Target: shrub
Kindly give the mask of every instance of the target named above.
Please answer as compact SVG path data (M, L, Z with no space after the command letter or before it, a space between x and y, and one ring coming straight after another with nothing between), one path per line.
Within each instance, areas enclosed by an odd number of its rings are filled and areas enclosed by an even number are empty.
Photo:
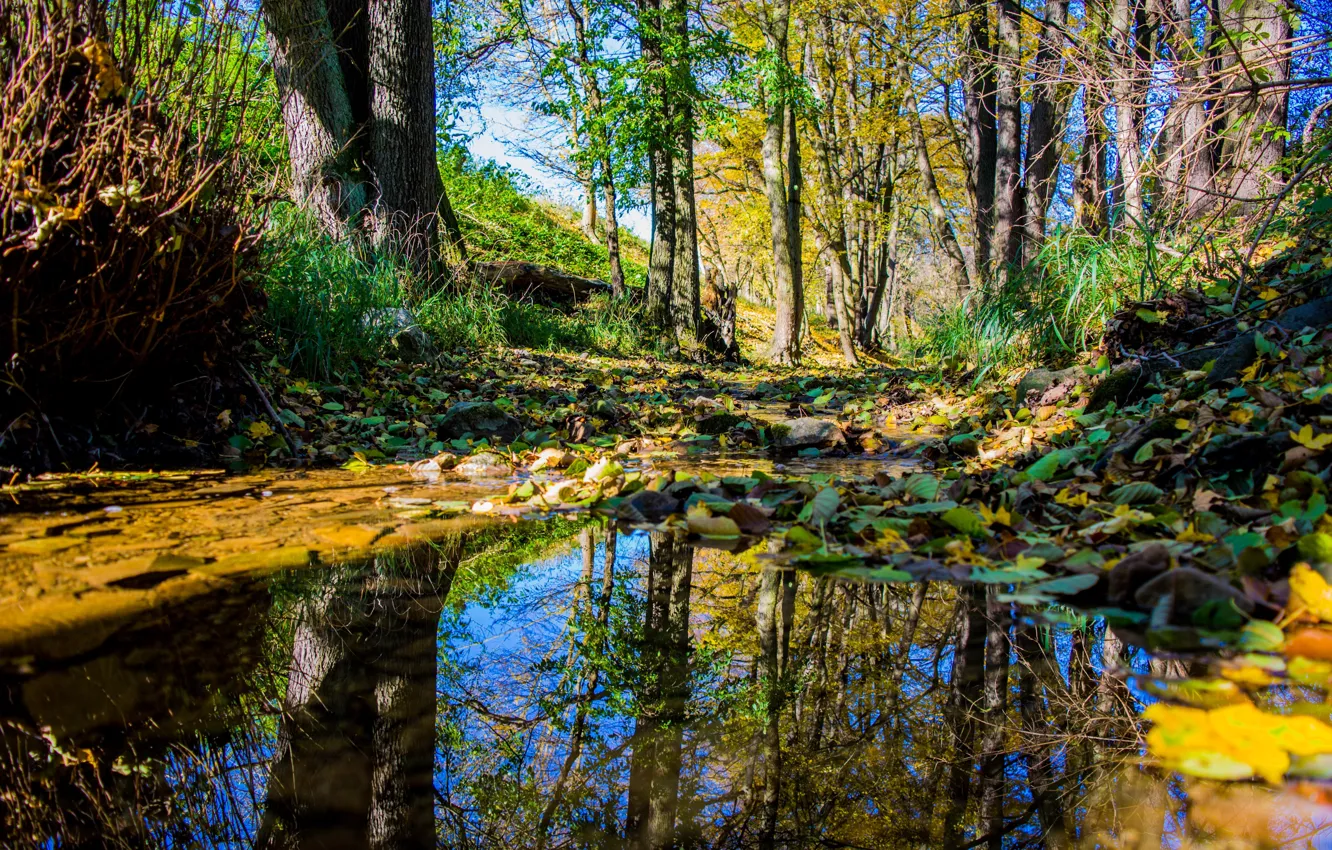
M182 373L212 367L232 352L255 300L246 264L255 252L258 228L248 213L234 144L248 68L217 48L219 30L241 26L242 20L225 4L210 4L207 21L171 17L170 4L126 3L109 6L105 0L24 0L0 5L0 253L0 285L8 318L3 324L4 402L9 426L35 412L90 409L137 387L154 387ZM189 93L207 90L213 98L191 98ZM229 108L216 108L221 96Z

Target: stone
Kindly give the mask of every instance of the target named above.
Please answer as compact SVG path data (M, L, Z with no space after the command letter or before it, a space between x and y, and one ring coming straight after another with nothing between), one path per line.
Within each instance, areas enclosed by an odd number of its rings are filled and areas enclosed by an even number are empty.
M508 476L512 471L512 467L506 457L492 452L481 452L466 459L453 468L456 473L472 477L499 477Z
M469 401L455 403L447 410L439 427L440 435L448 439L456 439L470 435L475 438L494 437L506 440L513 440L522 432L521 424L492 401Z
M1051 387L1059 384L1080 381L1086 374L1081 367L1074 366L1063 370L1052 370L1044 368L1038 368L1027 372L1019 382L1016 388L1016 398L1019 403L1025 404L1028 397L1032 392L1042 394Z
M1144 395L1152 375L1137 362L1128 362L1117 365L1101 378L1092 392L1084 412L1090 413L1102 410L1112 402L1121 407Z
M1194 612L1210 602L1232 601L1239 610L1246 613L1251 612L1254 606L1252 600L1221 578L1191 567L1179 567L1165 572L1140 587L1134 595L1134 601L1140 608L1153 609L1169 596L1170 611L1166 622L1173 624L1189 624Z
M617 517L632 522L659 522L671 514L680 511L680 500L665 493L655 490L640 490L625 498L617 508Z
M772 442L774 446L784 449L824 448L846 444L846 437L836 423L831 420L811 417L778 421L771 426Z
M424 359L434 357L437 352L433 340L427 332L418 325L410 311L404 308L378 310L368 316L365 322L367 329L385 334L390 345L395 348L400 356L407 359Z

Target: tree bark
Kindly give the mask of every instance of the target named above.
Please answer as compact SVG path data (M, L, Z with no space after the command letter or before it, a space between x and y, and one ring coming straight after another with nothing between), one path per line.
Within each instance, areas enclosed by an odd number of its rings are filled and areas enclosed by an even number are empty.
M312 214L326 233L342 239L357 232L360 216L368 201L360 164L356 122L327 9L323 0L265 0L260 8L268 34L275 82L288 141L293 200Z
M969 185L973 201L974 233L974 268L976 273L969 282L969 286L981 286L991 264L997 149L997 112L994 56L990 48L988 6L983 0L969 0L969 12L965 42L966 48L967 97L965 106L970 174Z
M775 306L776 311L774 335L767 352L767 358L777 365L795 365L800 359L799 346L803 313L803 294L799 272L799 163L798 142L787 127L794 124L793 116L789 121L787 99L781 92L767 91L765 95L765 130L762 143L762 169L764 188L769 207ZM760 22L767 50L787 69L791 5L789 0L776 0L766 11ZM793 193L795 202L794 233L791 211Z
M640 48L645 66L645 82L656 111L651 120L656 130L648 142L652 213L652 233L647 284L645 318L649 325L661 331L669 332L667 348L677 349L671 312L676 225L676 198L672 157L664 134L669 132L669 115L665 107L668 96L665 59L662 43L664 17L660 0L639 0L640 30Z
M997 120L995 174L994 224L992 246L995 271L1008 269L1019 263L1020 233L1020 201L1022 126L1020 79L1020 60L1021 8L1016 0L998 0L997 41L998 55L996 104Z
M1062 110L1057 102L1063 38L1062 32L1067 20L1068 0L1046 0L1044 23L1034 63L1036 79L1029 122L1026 153L1024 227L1024 260L1029 263L1036 258L1044 242L1048 206L1053 193L1059 158L1059 141L1063 134Z
M379 249L401 253L421 275L429 275L439 243L436 146L435 139L433 20L430 0L368 0L370 43L368 72L371 83L371 111L372 169L378 193L373 214L374 240Z
M1139 228L1145 224L1141 164L1139 105L1135 100L1141 83L1136 51L1132 43L1135 19L1134 0L1112 0L1110 26L1111 48L1109 52L1113 77L1112 89L1115 101L1116 128L1115 133L1120 179L1117 187L1121 212L1118 223L1120 227Z
M1225 127L1220 155L1222 180L1226 193L1242 214L1251 211L1257 202L1281 189L1281 178L1272 171L1285 153L1285 137L1264 128L1286 129L1289 91L1277 86L1265 91L1247 92L1221 101L1216 108ZM1228 50L1222 54L1221 74L1235 74L1237 67L1243 69L1227 87L1240 87L1247 82L1281 82L1289 79L1290 10L1282 0L1247 0L1240 4L1222 4L1221 21Z

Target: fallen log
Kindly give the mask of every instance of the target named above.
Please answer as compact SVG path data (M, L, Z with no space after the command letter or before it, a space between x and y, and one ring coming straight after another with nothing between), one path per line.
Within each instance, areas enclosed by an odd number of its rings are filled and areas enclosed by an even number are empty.
M611 286L603 281L575 276L555 267L518 261L477 262L472 266L479 279L504 287L508 295L515 300L525 299L557 306L572 306L585 301L597 294L611 295Z

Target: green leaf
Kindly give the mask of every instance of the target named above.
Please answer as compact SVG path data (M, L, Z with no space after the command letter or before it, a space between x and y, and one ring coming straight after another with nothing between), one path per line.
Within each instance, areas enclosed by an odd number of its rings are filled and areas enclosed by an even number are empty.
M922 501L932 501L937 497L940 486L939 480L933 476L921 473L910 476L906 479L904 492Z
M823 526L835 516L840 503L840 497L835 487L826 487L818 491L811 503L810 523L816 526Z
M940 518L958 531L970 535L979 535L983 533L985 528L982 518L971 509L959 506L946 511Z
M1056 474L1063 459L1063 452L1055 450L1050 452L1028 467L1026 473L1032 479L1040 481L1048 481Z
M1111 502L1117 505L1124 505L1144 503L1157 503L1164 495L1164 490L1150 482L1134 482L1117 487L1109 496Z
M321 408L331 411L342 411L346 408L340 403L332 401L323 404Z
M1247 651L1270 652L1278 652L1284 644L1285 636L1282 630L1272 622L1260 620L1252 620L1245 625L1240 634L1239 647Z

